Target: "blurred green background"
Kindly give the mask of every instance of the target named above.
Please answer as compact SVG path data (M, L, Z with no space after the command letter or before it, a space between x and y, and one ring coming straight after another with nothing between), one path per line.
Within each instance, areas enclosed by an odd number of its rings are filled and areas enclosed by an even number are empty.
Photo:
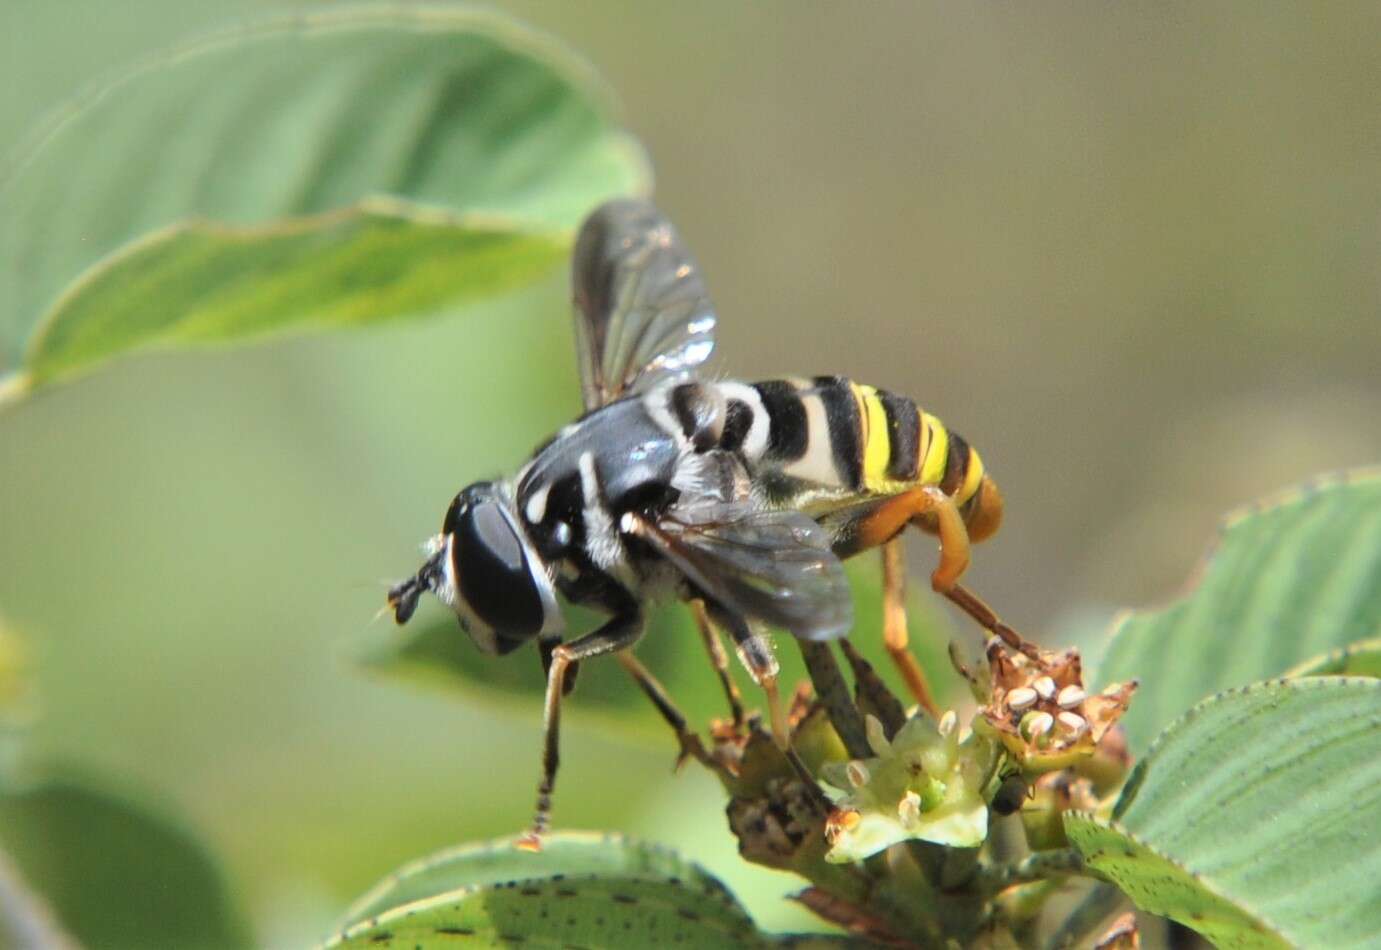
M582 52L616 89L657 170L657 198L695 249L721 311L720 368L742 377L840 372L914 396L978 445L1008 499L1005 530L977 553L971 583L1020 627L1051 642L1091 628L1118 606L1165 599L1184 581L1223 511L1312 474L1381 458L1381 109L1381 10L1375 4L1086 6L701 4L677 5L508 3L500 6ZM402 861L452 842L510 832L528 821L536 772L539 708L411 689L359 675L349 657L388 626L372 622L386 582L415 568L417 547L460 485L508 470L579 405L562 273L540 289L466 316L218 353L134 358L0 416L0 610L34 650L41 710L29 753L112 778L183 817L220 854L264 944L287 947L323 935L349 899ZM624 740L575 695L556 807L559 826L621 829L677 844L742 889L764 925L799 926L803 918L774 898L793 881L739 866L722 823L723 796L695 769L670 780L670 742ZM0 149L9 150L29 123L110 69L199 31L292 8L271 2L9 0L0 7ZM917 541L911 561L918 575L931 554Z

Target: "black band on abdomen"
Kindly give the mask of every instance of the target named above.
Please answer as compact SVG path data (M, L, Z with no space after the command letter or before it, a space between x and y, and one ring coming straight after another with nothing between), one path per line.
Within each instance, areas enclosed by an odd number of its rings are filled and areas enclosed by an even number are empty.
M887 471L888 477L895 480L909 482L917 479L921 431L919 408L909 399L880 389L878 393L887 419L890 450Z
M800 398L790 384L781 380L753 384L768 414L770 424L767 451L768 457L776 461L789 462L800 458L805 454L808 443L808 430L805 410Z

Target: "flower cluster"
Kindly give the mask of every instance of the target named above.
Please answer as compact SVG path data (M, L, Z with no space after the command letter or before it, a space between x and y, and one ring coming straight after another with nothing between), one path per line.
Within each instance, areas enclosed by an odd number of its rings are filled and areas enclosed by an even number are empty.
M826 763L820 772L824 780L841 792L825 829L830 845L826 860L838 862L858 861L906 839L917 839L958 847L978 847L987 835L988 819L983 787L999 749L989 740L971 733L961 737L955 712L947 712L937 723L921 712L912 716L889 741L877 718L867 716L867 736L875 758Z

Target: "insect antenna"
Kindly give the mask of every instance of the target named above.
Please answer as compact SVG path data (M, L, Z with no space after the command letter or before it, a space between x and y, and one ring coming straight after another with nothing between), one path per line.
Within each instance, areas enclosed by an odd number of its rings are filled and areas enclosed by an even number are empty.
M433 590L441 579L441 559L444 552L438 551L427 560L415 575L393 586L388 592L385 610L389 609L393 610L395 622L400 625L406 624L413 614L421 595L426 591Z

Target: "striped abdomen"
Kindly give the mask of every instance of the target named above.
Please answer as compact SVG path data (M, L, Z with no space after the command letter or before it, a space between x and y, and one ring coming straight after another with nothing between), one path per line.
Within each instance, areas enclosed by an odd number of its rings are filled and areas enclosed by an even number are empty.
M778 500L813 514L843 506L870 496L892 496L925 485L937 486L959 506L974 541L994 533L1000 519L1001 499L978 454L965 440L908 398L838 377L819 377L812 379L774 380L755 384L719 383L728 404L721 446L740 451L759 482Z

